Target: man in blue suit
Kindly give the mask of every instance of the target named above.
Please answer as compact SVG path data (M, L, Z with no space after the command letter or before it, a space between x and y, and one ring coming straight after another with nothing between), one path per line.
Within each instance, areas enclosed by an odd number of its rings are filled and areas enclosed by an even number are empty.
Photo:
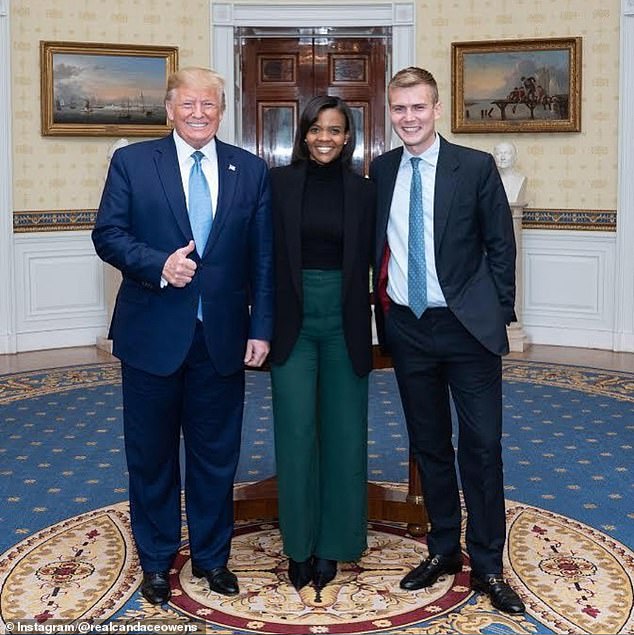
M461 535L461 506L452 437L450 393L458 415L458 463L467 514L466 545L471 561L471 588L487 594L496 608L509 613L524 613L524 604L503 577L502 558L505 536L505 511L501 446L502 416L502 356L509 351L505 325L515 320L514 309L516 252L510 208L492 155L448 142L434 131L441 111L436 81L428 71L413 66L398 72L388 84L391 124L404 145L373 160L369 175L377 183L376 264L378 274L376 315L379 338L392 355L407 424L412 453L418 464L431 528L428 538L429 557L401 580L401 588L411 591L431 586L440 576L459 572L462 568Z
M272 230L268 173L265 163L250 153L217 140L216 135L225 107L224 82L216 72L200 68L185 68L169 76L165 104L174 132L165 138L133 144L117 151L112 159L92 236L98 256L123 272L110 331L114 354L121 360L125 445L129 474L131 524L143 571L142 594L150 603L161 604L170 599L169 571L181 540L179 440L182 432L185 448L185 498L193 576L207 579L211 590L231 596L240 592L236 576L227 568L233 524L233 483L239 454L244 394L244 366L260 367L268 354L272 330Z

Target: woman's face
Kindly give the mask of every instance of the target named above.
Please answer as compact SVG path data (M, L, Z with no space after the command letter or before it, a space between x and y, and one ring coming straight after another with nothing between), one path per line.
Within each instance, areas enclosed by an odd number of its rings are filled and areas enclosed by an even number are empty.
M338 158L349 138L349 134L346 130L346 119L344 114L335 108L327 108L320 111L317 119L308 129L305 139L311 159L322 165L328 164Z

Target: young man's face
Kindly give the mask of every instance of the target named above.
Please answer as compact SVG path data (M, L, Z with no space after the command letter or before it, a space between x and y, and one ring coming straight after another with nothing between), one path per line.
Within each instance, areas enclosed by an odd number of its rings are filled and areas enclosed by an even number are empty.
M389 106L391 122L394 130L411 154L419 155L433 144L435 137L435 121L441 116L441 102L434 102L434 92L431 87L425 84L419 84L405 88L392 87L389 91Z

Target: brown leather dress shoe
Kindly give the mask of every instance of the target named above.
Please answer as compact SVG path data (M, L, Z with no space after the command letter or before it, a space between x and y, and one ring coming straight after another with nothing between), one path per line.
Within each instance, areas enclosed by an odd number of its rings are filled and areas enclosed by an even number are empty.
M239 588L237 578L226 566L222 566L207 570L202 569L192 564L192 572L195 578L206 578L208 582L210 589L215 592L230 596L239 594Z
M462 554L458 554L450 556L437 555L429 555L421 564L404 576L400 583L401 588L407 590L416 590L428 587L434 584L441 575L459 573L462 568Z
M171 592L169 582L168 571L162 572L144 572L143 579L140 589L143 596L146 600L152 604L163 604L168 602L171 596Z
M525 605L516 593L504 579L500 574L489 574L481 577L472 573L470 579L472 590L488 594L492 605L500 611L511 614L523 614L525 611Z

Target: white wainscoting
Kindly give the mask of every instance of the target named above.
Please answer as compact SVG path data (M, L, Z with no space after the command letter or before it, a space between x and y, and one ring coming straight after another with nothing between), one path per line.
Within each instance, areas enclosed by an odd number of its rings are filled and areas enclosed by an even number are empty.
M614 342L615 270L616 237L615 233L539 230L523 230L524 301L522 321L529 343L574 346L612 350ZM23 351L94 344L97 338L105 335L108 320L107 297L103 263L96 256L88 231L14 234L17 346L17 351Z
M524 281L522 321L529 343L605 349L612 350L614 333L615 271L616 234L605 232L573 231L523 230L523 253Z
M0 72L0 164L2 168L0 172L0 353L16 353L15 326L15 318L12 301L14 280L12 226L12 113L11 88L11 58L12 40L10 26L10 11L9 0L0 0Z
M95 344L97 336L102 335L106 326L107 314L104 287L104 271L103 264L96 255L88 231L16 234L14 238L16 321L17 351L24 351Z

